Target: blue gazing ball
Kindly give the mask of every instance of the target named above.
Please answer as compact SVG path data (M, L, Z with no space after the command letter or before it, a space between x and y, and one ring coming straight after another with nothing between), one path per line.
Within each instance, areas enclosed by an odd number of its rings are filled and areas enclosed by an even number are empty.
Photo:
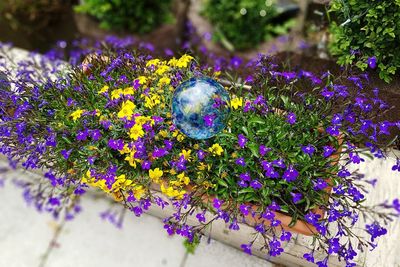
M230 100L229 93L225 90L223 86L214 80L206 77L200 78L192 78L180 84L174 92L172 100L172 119L175 126L184 134L193 139L206 139L214 136L220 132L225 128L230 112Z

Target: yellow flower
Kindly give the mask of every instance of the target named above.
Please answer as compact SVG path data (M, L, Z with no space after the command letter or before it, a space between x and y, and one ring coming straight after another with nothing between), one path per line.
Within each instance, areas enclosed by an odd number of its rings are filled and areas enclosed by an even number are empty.
M177 176L178 177L180 182L186 185L188 185L190 181L189 177L185 176L185 173L182 173Z
M172 187L165 187L162 183L161 185L161 189L162 193L171 198L181 199L186 192L185 190L178 191Z
M136 200L140 200L143 196L145 194L145 190L143 186L141 185L138 186L133 189L133 193Z
M168 136L168 132L165 130L160 130L158 134L164 138L166 138Z
M158 59L153 59L149 60L146 64L146 68L147 67L154 65L155 66L159 64L160 62L160 60Z
M151 94L153 95L147 96L145 98L145 107L152 109L152 108L161 103L160 98L160 96L156 94Z
M118 118L126 118L130 119L133 114L133 110L127 108L123 108L118 112L117 116L118 114Z
M202 184L206 189L210 188L214 188L216 186L208 181L204 181Z
M193 58L192 56L188 55L184 54L186 55L184 55L180 58L176 64L176 67L181 68L186 68L190 62L190 61L194 59Z
M198 150L200 146L198 145L200 144L194 144L193 147L194 149Z
M111 93L111 98L112 100L120 98L120 97L123 93L124 92L120 89L115 89L117 90L113 90Z
M85 111L83 110L79 109L75 111L70 115L72 117L73 121L75 121L83 115L81 114Z
M109 86L106 85L102 87L98 92L98 94L102 94L106 92L108 92Z
M223 152L224 151L222 147L217 143L215 144L213 144L212 147L211 147L208 149L212 154L220 156Z
M124 94L122 95L132 95L134 94L134 90L133 87L128 87L124 89L122 93Z
M136 152L134 149L133 151L131 151L129 155L125 157L125 160L128 161L129 165L132 167L136 169L137 165L137 162L140 162L140 160L135 158L134 156Z
M132 140L136 140L140 137L143 137L144 136L144 132L142 126L137 124L135 124L130 130L130 138L134 139Z
M155 183L159 183L160 179L163 175L163 171L158 168L153 169L155 170L150 169L149 171L149 175L150 179L154 181Z
M191 157L191 150L185 150L183 149L179 155L180 156L184 156L185 159L189 161Z
M124 144L124 146L122 150L120 150L118 151L122 154L126 154L131 152L131 150L128 145L129 144Z
M231 107L234 109L238 109L238 108L243 106L243 98L241 97L236 97L232 99L231 102Z
M167 77L162 77L159 81L157 85L160 86L165 85L169 85L171 81L171 79Z
M144 124L150 121L150 124L153 125L154 125L154 121L151 117L147 116L139 116L135 117L135 123L142 126Z
M201 161L197 167L197 169L203 171L207 169L209 171L211 170L211 166L208 164L206 164L202 162Z
M146 84L147 82L147 77L143 76L139 76L136 80L138 80L139 84L142 85Z
M135 112L133 112L136 107L136 106L132 101L128 100L123 102L121 109L118 114L119 119L120 118L124 118L125 117L130 118L133 114Z
M169 71L170 67L166 65L162 65L160 66L159 66L155 72L156 74L162 76L165 72Z
M172 58L168 61L168 65L173 66L171 67L176 67L176 66L178 62L178 60L174 57Z

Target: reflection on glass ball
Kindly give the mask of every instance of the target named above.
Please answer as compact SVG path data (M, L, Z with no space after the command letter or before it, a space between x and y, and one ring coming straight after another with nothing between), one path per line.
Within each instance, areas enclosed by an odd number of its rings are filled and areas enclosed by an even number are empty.
M172 102L172 117L174 125L183 133L189 137L195 139L206 139L212 137L223 130L225 128L230 112L230 100L228 92L223 87L223 86L212 79L203 77L204 78L192 78L180 84L176 89L173 95Z

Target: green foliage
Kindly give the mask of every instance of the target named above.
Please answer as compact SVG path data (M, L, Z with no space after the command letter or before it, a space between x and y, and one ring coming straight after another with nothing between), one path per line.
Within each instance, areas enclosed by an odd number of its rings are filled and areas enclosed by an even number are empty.
M184 240L183 244L185 248L187 253L190 254L194 254L196 250L200 243L200 238L198 236L194 236L193 240L191 241L190 241L187 239Z
M158 26L172 18L170 10L171 0L137 0L133 1L119 0L85 0L83 3L75 7L75 11L93 16L100 21L100 27L104 29L126 30L137 33L143 34L151 31Z
M254 47L261 42L279 34L285 34L294 22L290 20L282 25L275 25L271 24L271 20L276 17L279 13L274 1L256 0L208 0L205 5L204 14L215 27L215 35L217 39L222 42L228 42L237 49L246 49Z
M332 22L330 26L330 31L332 36L332 40L329 47L331 54L338 57L338 64L343 65L354 64L363 71L368 67L367 62L368 58L376 56L377 62L377 66L380 78L390 83L390 81L400 67L400 52L399 48L400 40L400 0L334 0L331 4L330 10L337 18L337 22Z

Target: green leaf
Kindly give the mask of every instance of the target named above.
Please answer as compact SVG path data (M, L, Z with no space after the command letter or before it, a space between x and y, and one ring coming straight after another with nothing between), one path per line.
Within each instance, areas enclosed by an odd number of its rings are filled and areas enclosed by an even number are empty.
M255 143L250 143L247 145L251 152L253 156L257 157L258 158L260 157L259 152L259 146Z

